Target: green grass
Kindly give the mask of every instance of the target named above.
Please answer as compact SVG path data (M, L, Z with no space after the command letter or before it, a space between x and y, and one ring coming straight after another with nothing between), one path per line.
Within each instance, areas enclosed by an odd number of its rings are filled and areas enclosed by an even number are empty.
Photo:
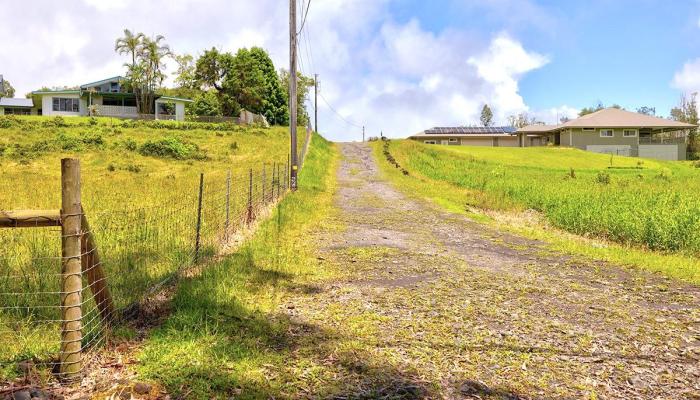
M303 327L279 310L291 294L313 289L313 283L333 275L337 271L319 268L319 262L313 255L313 243L303 239L311 229L319 229L333 212L332 201L335 165L338 158L334 146L317 135L299 177L299 190L285 198L269 220L263 223L250 241L232 255L209 267L199 276L181 283L173 302L173 313L166 322L149 336L138 355L139 378L155 382L172 394L190 398L273 398L296 392L288 386L302 378L292 366L293 351L301 346L289 334ZM294 362L312 375L315 369L303 359ZM337 229L332 226L324 226L328 229Z
M60 158L76 157L81 160L82 202L98 245L109 286L117 306L121 308L141 299L147 290L165 279L172 277L178 269L192 264L196 222L199 174L204 172L204 191L201 235L202 257L218 252L222 243L226 210L226 174L232 170L231 199L229 206L231 226L237 228L243 225L246 213L249 169L254 169L253 201L262 204L262 177L265 168L265 194L270 201L273 163L286 163L288 151L288 129L283 127L264 128L217 124L122 121L105 118L62 118L30 117L16 118L0 117L0 209L60 209ZM59 344L59 301L57 295L60 270L60 234L58 228L0 229L0 341L7 344L0 352L0 379L14 376L17 361L29 359L44 363L56 355ZM89 293L86 289L84 345L100 342L99 325Z
M616 157L611 160L614 168L610 168L610 156L570 149L546 147L538 148L505 148L430 146L407 140L390 142L390 151L402 167L410 171L410 177L403 176L384 160L380 143L375 144L375 154L387 176L408 193L426 198L451 211L465 213L477 209L517 212L529 209L539 211L549 226L580 235L604 240L595 245L546 227L501 222L500 225L527 235L552 242L555 247L567 251L659 272L694 283L700 282L700 264L697 259L700 248L700 171L692 163ZM498 223L482 213L472 213L472 217L485 222Z

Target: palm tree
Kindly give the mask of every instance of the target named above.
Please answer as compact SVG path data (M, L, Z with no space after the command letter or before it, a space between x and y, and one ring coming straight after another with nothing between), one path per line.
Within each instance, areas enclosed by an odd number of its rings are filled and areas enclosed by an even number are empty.
M115 43L115 52L121 55L130 54L132 59L132 67L136 65L137 54L145 37L146 36L142 33L133 34L129 29L124 29L124 37L118 38Z

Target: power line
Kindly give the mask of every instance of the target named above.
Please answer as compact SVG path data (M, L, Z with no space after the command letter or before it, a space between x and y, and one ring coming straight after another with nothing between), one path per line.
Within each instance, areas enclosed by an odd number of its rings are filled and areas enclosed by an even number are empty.
M334 109L323 95L322 93L319 93L319 95L327 106L328 106L331 111L336 114L338 118L339 118L346 123L352 126L361 129L363 127L350 121L345 118L338 112Z
M301 26L298 33L297 34L301 33L301 32L304 28L308 14L309 9L311 0L308 0L307 7L306 5L306 10L304 13L304 1L302 0L301 7L302 12L304 15Z

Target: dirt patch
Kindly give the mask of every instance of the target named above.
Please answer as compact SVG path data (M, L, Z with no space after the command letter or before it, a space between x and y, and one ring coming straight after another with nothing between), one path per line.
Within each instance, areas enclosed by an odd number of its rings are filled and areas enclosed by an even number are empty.
M305 293L294 311L296 316L316 325L360 335L353 343L367 354L390 363L392 368L421 379L410 380L409 391L403 383L392 390L385 379L366 380L363 387L345 396L352 399L367 393L403 393L392 398L607 398L611 399L700 398L700 289L642 271L632 270L602 262L591 262L549 250L545 243L502 232L457 215L447 213L429 204L409 199L381 178L370 148L362 144L341 144L344 159L338 174L339 188L336 199L339 222L348 229L340 233L318 233L320 259L340 266L344 277L326 285L322 291Z

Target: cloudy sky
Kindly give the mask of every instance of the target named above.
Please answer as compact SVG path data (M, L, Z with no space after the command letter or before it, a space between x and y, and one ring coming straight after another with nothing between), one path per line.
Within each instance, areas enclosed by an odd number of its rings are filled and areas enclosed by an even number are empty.
M362 124L368 133L402 137L435 125L476 124L482 104L491 105L498 123L504 123L508 115L526 111L551 124L560 116L574 116L578 109L598 103L616 103L633 110L643 105L656 107L658 115L666 116L683 92L700 90L700 5L699 1L603 0L567 1L493 0L312 0L300 44L300 66L305 75L320 74L319 123L322 132L334 140L359 139ZM114 40L126 28L152 35L163 34L175 52L196 55L213 46L231 51L244 46L266 47L278 67L288 67L288 2L284 0L83 0L57 2L52 0L3 0L0 15L0 71L15 87L20 95L43 86L71 86L121 74L125 60L113 51Z

